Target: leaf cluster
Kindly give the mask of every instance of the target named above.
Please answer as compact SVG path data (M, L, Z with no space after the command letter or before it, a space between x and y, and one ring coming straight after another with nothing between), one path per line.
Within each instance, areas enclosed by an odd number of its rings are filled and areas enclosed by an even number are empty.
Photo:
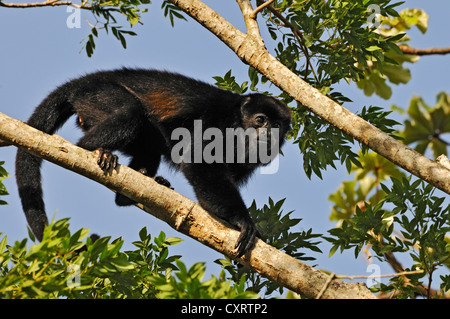
M9 194L5 186L2 181L6 178L8 177L8 172L3 168L4 162L5 161L0 161L0 196L2 196L9 195ZM0 205L5 205L8 203L5 201L0 199Z
M172 27L174 27L175 18L176 19L183 20L187 21L187 19L183 16L182 11L180 8L168 1L163 1L161 7L162 11L163 9L164 15L165 17L169 17Z
M131 27L141 22L141 15L149 10L142 7L151 3L151 0L90 0L89 4L82 7L91 11L96 22L92 27L89 35L83 40L84 44L82 49L84 48L89 58L93 55L95 48L95 39L99 35L98 31L104 29L107 35L111 31L114 37L119 41L125 50L127 46L126 40L126 36L136 36L137 34L133 31L123 29L123 22L118 20L124 17ZM175 19L182 20L186 20L180 9L169 1L163 1L161 7L165 17L169 17L170 22L173 28Z
M329 200L333 202L332 211L330 216L330 220L339 221L339 225L342 220L347 220L355 214L356 207L364 208L366 202L376 204L385 196L384 191L380 188L380 184L391 177L402 179L405 175L399 170L395 164L373 152L363 154L361 151L359 155L359 160L361 167L355 165L350 169L354 175L354 179L349 181L343 181L335 193L329 195Z
M205 264L201 262L196 263L188 269L181 261L177 260L176 264L178 268L178 272L173 276L165 276L161 274L155 274L148 279L158 290L156 297L163 299L252 299L259 298L258 294L254 292L244 290L245 276L238 285L234 284L229 280L225 279L224 270L220 273L219 277L212 275L210 280L202 281L206 270Z
M81 42L85 43L81 49L85 49L86 53L90 58L93 54L95 49L95 39L99 35L98 31L103 29L108 34L110 30L115 38L120 41L123 48L126 49L126 36L136 36L136 33L130 30L124 30L121 21L118 21L120 17L124 17L131 27L138 23L141 23L140 19L142 13L147 12L147 9L141 9L141 6L152 3L149 0L91 0L89 5L84 8L89 8L96 22L92 26L90 34Z
M383 290L388 291L394 289L400 290L403 297L412 297L416 294L421 292L419 287L427 286L425 274L430 282L433 274L437 269L448 265L446 264L450 258L450 245L446 237L450 230L450 205L445 202L445 197L434 196L434 188L420 179L412 182L410 178L395 179L391 177L392 187L380 184L385 195L377 204L364 203L364 206L356 206L355 214L349 218L342 221L341 227L329 230L331 237L325 238L333 244L330 255L334 254L338 250L354 249L355 257L360 253L363 247L369 245L375 254L375 258L381 261L387 260L389 254L395 253L408 254L414 265L405 269L422 269L425 273L412 276L415 282L408 285L397 285L405 279L394 278L390 286L383 285ZM448 276L442 276L441 289L448 287Z
M37 299L72 298L82 299L91 298L110 299L139 298L259 298L256 293L243 290L245 277L239 285L235 285L229 280L225 280L223 272L219 279L214 276L209 280L202 281L205 271L204 263L196 263L188 270L177 255L169 256L169 247L181 243L181 239L167 236L162 232L152 240L145 227L139 232L140 240L133 242L137 250L129 251L121 251L124 242L120 238L112 241L107 237L83 241L89 230L82 229L70 235L68 218L51 222L45 230L43 242L27 247L27 239L15 242L12 246L8 246L6 236L0 240L0 298L33 298ZM34 235L29 231L30 238L34 241Z
M450 132L450 97L446 92L442 92L437 95L436 105L432 107L426 104L422 98L418 97L413 97L406 112L409 118L406 119L404 128L400 134L407 144L415 144L415 150L424 155L428 148L432 151L433 156L436 158L442 154L447 155L447 148L450 144L450 140L446 140ZM395 109L403 113L402 109L395 107Z
M299 232L292 232L292 228L300 223L301 219L295 218L291 218L292 211L287 213L283 213L282 206L285 202L285 198L275 203L269 196L268 205L264 205L262 209L258 209L254 200L249 208L249 212L261 235L261 239L270 245L288 254L293 257L305 261L316 259L297 250L301 249L308 249L315 252L322 253L318 246L321 241L313 241L321 236L318 234L313 234L311 229Z
M279 0L272 4L273 10L266 9L262 12L266 20L266 25L273 40L277 41L274 51L279 60L297 74L317 88L328 87L344 78L359 80L362 74L359 64L366 66L369 60L382 61L388 59L384 53L392 49L395 39L383 36L376 32L376 28L370 25L371 13L369 9L375 5L382 16L399 16L394 8L402 3L389 4L391 1L384 0L334 1L323 1L319 0L305 1Z
M373 152L367 152L362 148L358 160L362 166L353 165L351 171L355 179L343 182L335 193L330 195L329 199L333 204L330 219L338 221L337 228L328 231L335 237L331 241L333 245L330 254L334 254L338 250L354 249L356 256L363 250L370 258L372 250L377 258L387 262L395 269L412 270L423 269L424 273L406 277L400 276L393 278L389 285L381 285L383 291L396 290L402 292L399 296L410 297L426 291L430 294L430 288L423 289L427 274L430 283L435 269L450 268L448 245L449 207L448 200L434 196L435 189L418 180L412 183L396 165ZM447 148L449 144L445 141L448 121L449 98L447 94L439 93L435 107L427 106L422 99L415 97L411 100L409 108L405 111L396 106L393 109L406 116L404 129L397 133L388 127L397 124L386 117L389 113L375 107L364 108L360 116L381 128L386 132L409 143L417 143L415 149L423 153L430 147L434 155L447 154ZM397 262L393 255L408 255L411 266L404 267ZM443 275L441 279L441 291L447 291L449 276ZM423 242L428 242L424 247Z
M365 95L369 96L376 94L385 99L389 99L392 94L392 90L388 83L397 84L404 84L410 81L411 77L410 70L402 65L406 62L413 63L419 60L419 56L409 55L404 55L396 45L394 45L384 54L389 58L382 61L369 60L366 66L361 66L365 75L357 81L357 86L364 91ZM380 21L381 25L378 27L377 32L385 37L389 37L394 40L395 44L399 44L405 45L411 40L404 32L415 26L424 34L428 27L428 16L423 10L417 9L402 9L397 16L389 17L384 16L380 17Z
M313 173L320 178L322 178L322 170L326 170L329 165L336 170L335 162L338 161L346 166L349 171L353 163L359 166L358 155L352 150L353 139L335 127L329 124L321 118L311 113L303 107L294 109L293 114L293 122L302 127L302 130L296 132L294 128L291 136L294 140L294 144L298 144L299 149L303 156L303 169L309 179Z
M303 167L309 179L313 173L322 179L321 171L326 169L329 165L336 170L335 162L339 161L341 165L345 165L349 174L354 166L362 168L359 156L354 150L354 139L350 137L336 127L329 124L321 118L310 112L303 107L299 107L293 111L293 127L298 126L303 126L303 130L300 131L292 130L292 137L303 155ZM359 115L361 117L381 130L396 138L394 126L400 124L396 121L388 117L391 112L385 111L382 108L374 106L369 106L368 108L364 107ZM367 146L360 144L363 154L368 150Z

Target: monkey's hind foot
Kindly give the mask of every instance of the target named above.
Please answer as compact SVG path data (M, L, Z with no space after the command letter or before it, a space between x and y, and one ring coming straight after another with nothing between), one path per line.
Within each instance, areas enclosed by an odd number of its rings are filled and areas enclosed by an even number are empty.
M169 188L173 190L175 188L171 187L171 186L170 182L164 178L160 176L156 176L154 179L156 183L157 182L159 184Z
M117 167L118 161L118 156L113 154L111 151L103 149L104 148L99 148L94 151L94 153L98 155L98 159L97 162L99 166L102 170L107 171L111 169L115 169Z
M129 206L134 205L137 203L135 201L130 199L124 195L117 193L116 196L115 201L118 206ZM154 179L158 184L162 185L171 189L173 189L171 186L170 182L168 181L164 178L160 176L156 176ZM145 169L142 169L138 171L145 175L147 175Z

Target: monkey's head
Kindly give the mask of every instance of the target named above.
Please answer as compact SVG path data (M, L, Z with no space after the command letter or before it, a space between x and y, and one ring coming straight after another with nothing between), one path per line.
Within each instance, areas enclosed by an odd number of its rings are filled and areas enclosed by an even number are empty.
M285 138L290 126L291 120L291 111L288 106L273 97L260 94L251 94L244 97L241 104L242 128L248 132L253 130L254 134L247 134L250 139L250 145L248 150L258 152L258 161L262 164L266 164L278 154L280 148L284 142ZM262 158L264 154L264 148L266 154L270 152L269 158L265 160Z

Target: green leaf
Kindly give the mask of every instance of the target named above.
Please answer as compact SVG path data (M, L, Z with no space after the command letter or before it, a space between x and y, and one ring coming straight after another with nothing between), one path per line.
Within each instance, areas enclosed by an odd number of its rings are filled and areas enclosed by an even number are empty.
M7 238L5 235L0 242L0 254L4 252L6 248L7 242Z
M365 49L370 52L371 52L383 50L379 47L377 46L369 46L369 47Z
M173 246L178 244L184 241L183 239L175 237L168 237L165 241L168 245Z
M139 231L139 237L141 241L143 241L147 239L147 229L148 228L144 227Z

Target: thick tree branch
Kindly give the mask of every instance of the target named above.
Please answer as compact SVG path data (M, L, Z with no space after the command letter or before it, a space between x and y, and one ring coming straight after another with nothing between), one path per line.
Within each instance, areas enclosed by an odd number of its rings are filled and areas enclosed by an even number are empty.
M168 223L171 227L234 259L274 281L308 298L315 298L327 282L328 276L321 272L258 240L253 250L242 258L236 259L234 247L240 232L228 227L225 223L212 217L196 203L168 188L158 184L153 180L125 166L119 165L117 169L109 174L105 173L98 167L95 154L78 147L56 135L49 135L35 129L19 121L0 113L0 138L26 150L35 155L96 181L113 190L118 191L141 204L136 205L156 217ZM324 298L375 298L363 284L351 283L333 279L320 297Z
M169 0L172 2L214 34L235 52L242 61L250 65L266 76L269 80L313 112L355 139L366 145L374 151L413 174L435 186L450 195L450 170L430 160L372 125L319 92L293 73L268 52L262 43L262 39L250 33L245 34L241 32L218 14L199 0ZM240 6L247 8L243 12L245 20L250 19L250 15L254 10L249 9L249 0L237 0Z

